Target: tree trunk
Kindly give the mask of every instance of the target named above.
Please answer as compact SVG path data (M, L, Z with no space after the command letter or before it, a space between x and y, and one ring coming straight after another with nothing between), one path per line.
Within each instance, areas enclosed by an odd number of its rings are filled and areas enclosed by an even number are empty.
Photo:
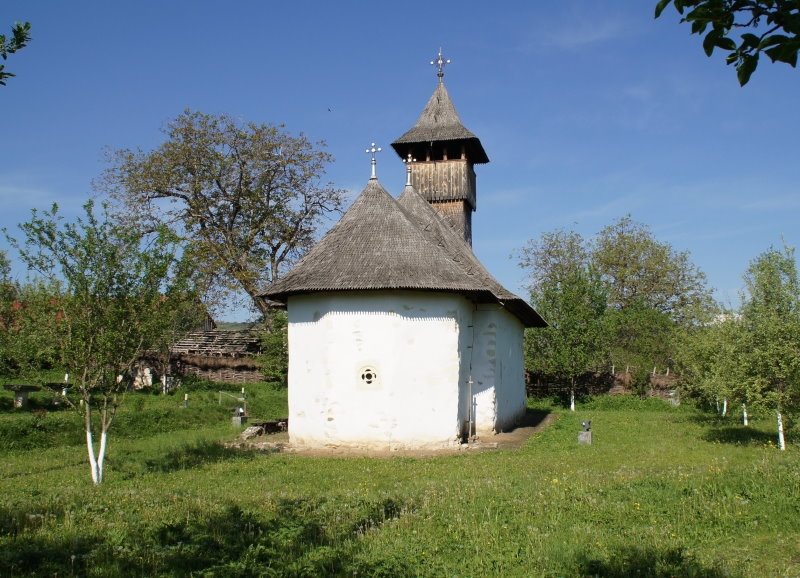
M271 309L269 305L267 300L260 295L252 294L250 296L254 304L259 311L263 317L267 317Z
M722 415L724 418L727 414L727 408L728 402L727 398L724 398L723 400Z
M106 451L108 434L105 427L101 433L100 447L97 459L97 464L98 480L98 484L103 481L104 469L104 459Z
M575 381L574 376L571 381L570 398L570 408L572 412L576 411L575 404Z
M85 421L87 450L90 466L92 480L95 485L102 483L104 470L104 460L106 451L108 434L106 425L103 425L101 433L99 452L95 457L92 429L92 417L88 402L85 404Z
M776 410L778 434L779 449L784 450L786 449L784 433L784 428L782 414L779 408Z
M84 404L85 417L84 415L87 449L92 480L95 485L99 484L101 481L101 473L98 466L98 462L95 456L93 443L92 426L92 420L91 411L88 403Z
M742 403L743 419L743 425L745 426L749 426L747 409L746 403Z

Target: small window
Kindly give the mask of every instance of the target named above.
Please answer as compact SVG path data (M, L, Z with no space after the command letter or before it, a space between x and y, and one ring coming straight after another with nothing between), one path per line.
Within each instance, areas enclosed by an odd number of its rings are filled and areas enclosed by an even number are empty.
M360 377L362 381L368 385L370 385L377 381L377 374L373 368L369 367L365 367L362 371Z

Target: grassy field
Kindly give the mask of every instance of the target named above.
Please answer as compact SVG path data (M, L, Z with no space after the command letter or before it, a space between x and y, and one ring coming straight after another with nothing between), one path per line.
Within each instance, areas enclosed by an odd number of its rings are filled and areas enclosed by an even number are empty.
M10 394L0 397L0 576L338 576L435 577L636 576L800 576L800 449L795 431L787 452L774 448L771 421L756 421L748 428L683 407L674 408L657 400L602 398L580 405L575 413L556 407L558 419L518 450L500 450L427 458L328 458L227 449L220 443L235 438L225 399L220 406L216 387L189 393L189 408L182 408L183 391L174 396L131 394L111 432L105 484L92 487L78 418L68 411L46 411L51 398L35 394L31 410L13 410ZM261 419L286 416L286 393L264 384L247 386L249 411ZM577 434L582 420L592 419L594 444L578 445Z

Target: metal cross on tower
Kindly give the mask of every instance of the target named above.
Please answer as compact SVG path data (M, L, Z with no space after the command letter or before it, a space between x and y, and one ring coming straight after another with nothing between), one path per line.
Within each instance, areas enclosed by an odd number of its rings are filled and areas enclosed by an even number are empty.
M444 73L444 67L452 61L449 59L445 59L442 54L442 50L440 46L438 55L436 59L431 61L430 64L436 66L438 70L437 75L441 81L443 77Z

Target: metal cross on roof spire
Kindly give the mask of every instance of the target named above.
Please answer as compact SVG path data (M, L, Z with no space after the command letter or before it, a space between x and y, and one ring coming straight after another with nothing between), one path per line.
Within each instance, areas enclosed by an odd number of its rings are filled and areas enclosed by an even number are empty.
M371 147L366 149L365 152L371 155L371 179L376 179L376 154L382 151L381 147L376 147L376 143L372 141Z
M442 54L442 50L440 46L438 55L436 59L431 61L430 64L436 66L438 70L437 75L441 82L444 74L444 67L452 61L449 59L445 59Z
M409 152L406 159L403 159L403 161L406 165L407 169L406 170L406 174L407 178L406 181L406 186L411 186L411 163L416 162L416 158L413 158L412 154Z

